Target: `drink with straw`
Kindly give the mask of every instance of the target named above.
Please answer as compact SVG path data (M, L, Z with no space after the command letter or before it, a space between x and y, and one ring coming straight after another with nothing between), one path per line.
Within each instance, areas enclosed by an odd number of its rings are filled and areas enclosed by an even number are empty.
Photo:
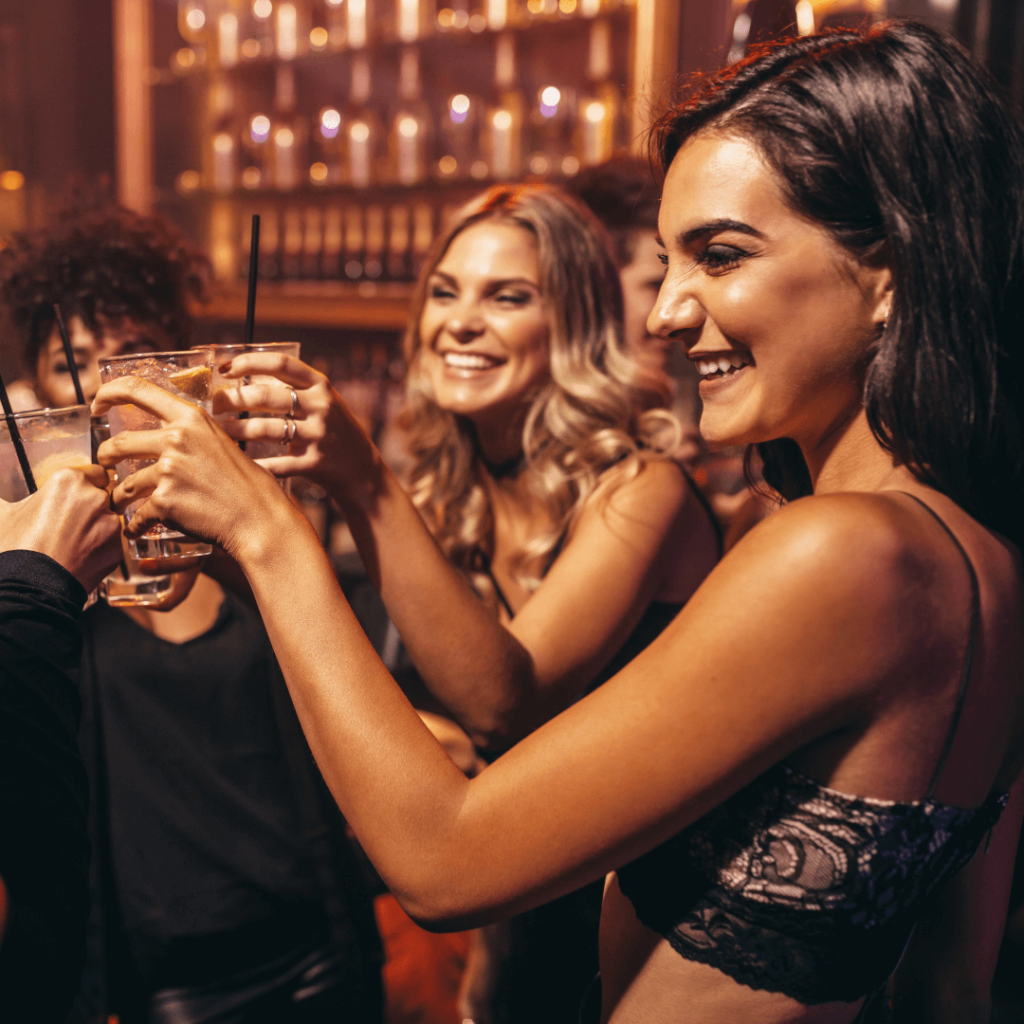
M99 361L101 379L104 383L125 376L135 376L148 380L179 398L210 412L211 408L212 356L209 351L190 351L155 353L104 358ZM137 559L158 558L181 562L211 554L212 546L158 523L140 537L129 541L130 552ZM134 405L126 404L112 407L109 413L110 428L112 437L124 430L150 430L162 427L159 418ZM154 463L154 458L125 459L116 466L119 483L133 473ZM123 515L126 524L146 499L141 499L128 506Z
M86 405L78 405L59 409L48 409L12 414L37 487L41 487L52 474L62 468L84 467L91 464L90 408ZM28 496L29 492L8 422L5 417L0 417L0 498L6 501L18 501Z

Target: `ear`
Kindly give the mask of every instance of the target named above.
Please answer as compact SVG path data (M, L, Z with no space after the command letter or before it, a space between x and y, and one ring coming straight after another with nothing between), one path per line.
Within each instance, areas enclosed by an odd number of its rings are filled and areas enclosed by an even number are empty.
M892 272L887 263L873 268L872 275L873 279L871 297L873 309L872 315L874 321L879 328L883 328L892 315L893 302L894 298Z

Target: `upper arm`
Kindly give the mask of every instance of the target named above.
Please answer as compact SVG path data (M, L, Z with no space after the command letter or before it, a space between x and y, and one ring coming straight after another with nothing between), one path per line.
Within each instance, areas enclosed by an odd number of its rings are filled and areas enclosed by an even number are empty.
M449 893L460 906L491 907L487 916L517 911L573 889L629 861L690 824L774 764L818 738L870 715L880 689L897 677L907 650L921 638L910 635L891 643L897 607L908 598L901 586L901 546L859 509L835 516L815 505L792 507L754 531L717 567L667 630L612 680L525 739L473 781L459 814L467 866L495 857L490 830L501 828L500 877L468 871L459 894ZM491 822L479 832L467 823Z
M663 576L665 551L675 543L685 504L694 499L679 468L668 462L649 462L637 476L610 490L607 484L591 498L575 525L572 536L535 593L517 613L508 630L530 652L538 688L556 687L563 702L552 710L557 712L596 676L629 635L653 597Z

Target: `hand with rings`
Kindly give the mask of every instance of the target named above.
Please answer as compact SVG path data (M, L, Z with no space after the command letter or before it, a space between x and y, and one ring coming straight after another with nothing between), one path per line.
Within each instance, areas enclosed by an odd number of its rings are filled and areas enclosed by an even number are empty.
M238 388L227 388L216 396L215 412L247 412L247 418L222 422L225 432L238 441L275 441L283 447L281 455L257 460L266 469L280 478L299 474L318 483L343 502L350 488L365 485L369 476L380 469L380 459L367 434L324 375L296 358L278 353L258 352L239 355L220 371L225 378L272 377L281 383L241 383Z

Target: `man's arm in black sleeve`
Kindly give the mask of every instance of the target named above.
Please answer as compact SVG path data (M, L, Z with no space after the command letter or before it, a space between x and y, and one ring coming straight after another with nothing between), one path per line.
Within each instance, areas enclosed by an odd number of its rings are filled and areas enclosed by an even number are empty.
M77 741L80 707L75 678L81 653L79 617L87 595L78 580L48 556L28 551L0 552L0 874L7 891L7 920L0 946L0 1021L45 1024L63 1020L76 993L85 952L85 929L88 912L87 876L89 849L86 832L87 784Z

